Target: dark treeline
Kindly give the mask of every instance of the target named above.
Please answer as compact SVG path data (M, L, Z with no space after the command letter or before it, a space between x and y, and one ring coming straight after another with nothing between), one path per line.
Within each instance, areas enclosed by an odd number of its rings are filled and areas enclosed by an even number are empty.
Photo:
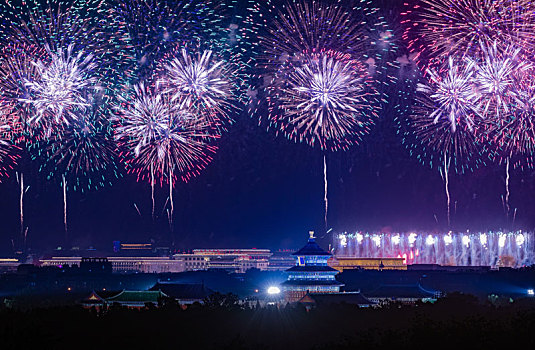
M105 348L138 349L171 347L179 349L189 346L199 349L389 349L482 348L486 349L507 348L515 344L522 344L523 348L532 349L535 345L535 338L532 333L535 328L535 300L531 298L505 302L500 305L479 302L474 296L453 293L434 304L419 304L412 306L390 304L378 309L359 309L353 306L344 304L307 310L302 306L274 307L244 307L239 305L237 299L230 296L213 298L203 305L195 304L184 310L177 304L167 303L158 308L148 307L142 310L131 310L112 305L107 311L86 310L76 306L26 310L0 309L0 348L5 350L34 348L45 349L94 349Z

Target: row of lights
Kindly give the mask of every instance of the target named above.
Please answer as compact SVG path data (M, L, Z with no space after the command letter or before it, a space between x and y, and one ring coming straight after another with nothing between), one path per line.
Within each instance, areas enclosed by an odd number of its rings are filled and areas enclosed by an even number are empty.
M501 249L506 245L507 234L501 234L498 239L498 245ZM432 235L428 235L425 241L428 246L433 245L438 242L438 237L433 237ZM525 241L525 238L523 234L519 234L515 236L515 242L519 247L523 245ZM467 247L470 245L471 239L469 235L463 235L461 239L462 244ZM381 244L381 235L372 235L371 239L378 248ZM411 246L416 242L418 235L412 232L408 237L408 242ZM449 245L453 243L453 238L451 232L443 237L445 244ZM347 247L347 235L341 234L337 237L340 239L340 243L343 247ZM484 233L479 235L480 242L484 247L488 242L488 236ZM401 241L400 235L394 235L391 240L394 244L399 245ZM357 243L361 244L365 236L357 232L356 237Z

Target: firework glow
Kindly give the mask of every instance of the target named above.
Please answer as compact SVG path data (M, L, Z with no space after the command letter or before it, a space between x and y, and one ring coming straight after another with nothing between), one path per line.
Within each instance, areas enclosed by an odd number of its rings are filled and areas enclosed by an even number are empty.
M72 45L65 50L59 49L57 53L50 52L50 63L46 64L41 61L31 63L37 67L38 77L35 81L25 80L25 84L31 97L22 99L21 101L32 105L36 112L27 122L35 124L69 124L79 115L77 111L81 108L82 112L90 106L87 95L92 90L99 89L96 85L97 80L91 73L96 67L92 54L84 55L83 50L74 55Z
M165 88L164 93L171 94L171 101L177 104L180 109L186 108L199 111L203 115L209 118L208 122L213 124L226 123L232 120L230 114L234 108L236 95L231 78L232 74L224 61L215 59L212 51L206 50L193 58L186 49L182 49L180 55L165 63L163 77L160 82Z
M205 139L212 139L218 137L209 133L210 125L202 118L197 118L189 108L172 103L168 95L153 91L145 85L141 84L134 87L134 92L129 100L124 99L117 109L120 116L119 121L120 125L116 129L116 138L122 146L129 154L129 163L132 167L132 171L138 175L138 179L143 179L153 171L160 177L160 182L174 182L174 176L181 174L182 180L186 181L196 174L210 162L211 154L215 152L215 147L208 144ZM171 176L166 181L165 176Z

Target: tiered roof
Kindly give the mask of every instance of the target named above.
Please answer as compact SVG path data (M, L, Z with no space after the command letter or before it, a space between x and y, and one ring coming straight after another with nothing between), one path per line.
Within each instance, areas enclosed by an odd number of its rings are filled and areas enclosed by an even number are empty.
M297 256L331 256L333 255L328 252L327 252L320 247L315 241L315 239L313 235L313 231L311 231L310 236L310 237L307 244L302 248L298 251L292 254L292 255Z

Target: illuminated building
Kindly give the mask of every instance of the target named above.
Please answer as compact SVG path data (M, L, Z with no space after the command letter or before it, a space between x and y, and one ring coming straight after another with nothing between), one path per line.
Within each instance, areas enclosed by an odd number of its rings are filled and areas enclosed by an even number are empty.
M316 242L312 230L308 243L298 251L292 254L295 257L296 265L287 270L287 280L281 284L286 300L290 302L294 302L298 301L308 293L337 293L343 285L334 278L338 271L329 266L327 262L332 255L321 248Z
M451 232L437 233L422 232L394 233L368 233L362 232L337 234L333 245L336 256L362 258L403 258L408 265L417 264L433 264L453 266L465 266L520 267L533 265L535 261L535 232L526 232L522 231L508 232L499 231L495 232Z
M156 273L179 272L184 271L184 262L180 260L176 260L168 257L107 257L107 261L111 264L113 272L126 273L136 272L147 273ZM42 266L55 266L59 267L75 265L79 266L82 261L82 257L52 257L48 259L41 259L40 262Z
M284 271L294 266L295 264L295 259L292 255L293 251L282 251L280 250L273 253L273 254L269 259L269 264L266 270L273 271Z
M363 258L341 257L334 257L328 261L328 265L342 273L344 270L359 269L388 270L407 270L407 266L404 262L404 258Z
M17 271L17 268L20 264L19 260L14 258L0 258L0 273L10 272L14 272Z
M269 249L194 249L192 254L175 254L173 258L184 261L185 271L191 271L213 269L221 269L237 273L243 273L249 269L254 268L261 270L268 270L269 260L272 254Z

